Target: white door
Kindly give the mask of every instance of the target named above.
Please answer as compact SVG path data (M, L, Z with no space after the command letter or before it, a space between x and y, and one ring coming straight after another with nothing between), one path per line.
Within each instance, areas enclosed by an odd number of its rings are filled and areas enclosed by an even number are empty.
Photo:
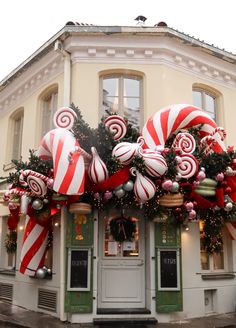
M134 216L126 218L132 222L131 226L134 232L133 234L133 238L129 238L129 230L121 223L124 221L111 221L114 220L120 220L119 216L112 216L99 217L99 245L98 278L98 308L145 308L145 228L143 220ZM122 233L127 239L123 241L116 241L117 238L114 237L114 229L112 234L112 224L116 222L116 230L117 234Z

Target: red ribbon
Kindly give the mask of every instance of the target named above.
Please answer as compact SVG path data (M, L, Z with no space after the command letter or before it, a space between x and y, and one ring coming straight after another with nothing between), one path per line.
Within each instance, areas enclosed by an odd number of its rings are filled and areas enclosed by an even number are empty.
M91 189L92 191L97 192L104 192L108 190L113 190L119 186L119 185L123 184L129 180L130 173L129 168L130 167L124 167L124 168L118 171L106 180L97 184L93 187Z

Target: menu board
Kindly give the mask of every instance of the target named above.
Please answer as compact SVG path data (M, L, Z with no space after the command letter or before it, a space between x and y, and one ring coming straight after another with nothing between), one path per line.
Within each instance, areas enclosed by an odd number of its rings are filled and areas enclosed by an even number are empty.
M76 291L81 290L90 290L90 272L91 254L91 250L89 249L69 249L68 258L68 278L67 289Z
M159 289L178 290L180 286L179 285L179 263L178 252L175 248L175 250L165 249L161 249L163 250L159 250L159 280Z

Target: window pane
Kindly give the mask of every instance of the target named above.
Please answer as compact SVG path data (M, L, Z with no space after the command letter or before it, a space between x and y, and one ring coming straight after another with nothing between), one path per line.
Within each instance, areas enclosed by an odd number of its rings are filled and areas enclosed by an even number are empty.
M198 107L202 108L203 106L202 99L202 95L200 91L193 91L193 104Z
M223 252L219 252L221 253L214 253L213 256L213 262L214 270L220 270L224 269L224 259Z
M103 100L103 110L104 114L106 109L107 110L114 112L118 112L118 97L105 97L107 98Z
M209 260L209 256L205 251L201 251L201 269L204 270L208 270L210 269Z
M105 100L107 96L118 96L118 78L108 78L103 80L103 96Z
M128 97L132 96L133 97L139 97L140 93L140 81L136 79L125 78L124 81L124 97L128 96Z
M43 99L42 110L42 135L43 137L46 133L54 128L53 121L53 117L55 112L56 112L58 104L58 93L56 92L54 92Z
M12 159L19 159L21 155L21 147L22 137L23 119L23 115L21 114L15 118L13 124L13 132L12 155Z
M124 116L129 120L132 125L138 129L139 129L140 125L140 99L138 98L129 98L125 97L124 100Z
M212 113L215 113L215 99L212 97L206 94L205 95L205 110Z

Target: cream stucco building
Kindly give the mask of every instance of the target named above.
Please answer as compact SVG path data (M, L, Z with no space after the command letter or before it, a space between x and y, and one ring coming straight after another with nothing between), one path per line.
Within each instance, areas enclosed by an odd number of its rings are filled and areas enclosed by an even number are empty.
M120 113L128 116L133 122L141 127L149 117L164 106L181 103L193 104L203 108L216 120L219 126L224 126L227 132L227 146L236 144L235 132L236 82L236 56L230 53L195 39L161 24L154 27L143 27L91 26L75 24L71 22L49 40L29 58L6 77L0 84L0 125L1 137L0 176L7 176L12 168L11 159L21 157L27 161L29 149L37 149L42 136L52 128L52 119L55 109L73 103L80 108L84 118L92 127L96 127L105 107L112 103ZM60 224L54 225L52 257L51 261L53 274L51 279L33 279L18 272L25 217L22 216L18 229L18 244L16 256L9 256L4 247L4 241L7 231L7 222L8 208L1 204L0 211L0 298L11 300L15 304L36 311L42 311L72 322L90 322L106 318L146 318L163 322L167 322L217 313L225 313L235 311L236 301L236 242L225 233L224 248L223 252L219 257L209 256L204 264L201 254L199 223L191 223L189 231L179 230L173 235L170 231L170 244L166 246L166 251L175 247L180 265L177 270L178 286L176 290L167 290L165 296L158 288L159 273L158 268L159 248L163 247L158 237L160 232L157 223L140 220L139 249L138 257L134 260L123 255L105 258L103 245L106 237L105 222L97 211L92 214L87 236L82 243L74 242L68 235L71 223L69 215L63 208ZM89 255L91 262L88 290L70 291L67 287L68 249L90 249ZM0 189L6 189L4 182Z

